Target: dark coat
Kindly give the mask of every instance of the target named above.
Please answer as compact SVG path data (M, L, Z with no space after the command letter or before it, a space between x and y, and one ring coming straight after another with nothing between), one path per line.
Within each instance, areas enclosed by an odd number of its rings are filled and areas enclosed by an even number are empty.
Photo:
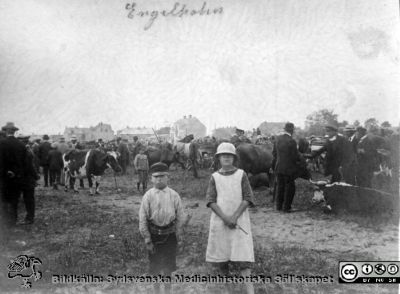
M336 135L336 139L332 140L328 140L322 148L313 153L313 157L315 157L326 151L326 160L325 175L329 175L333 174L338 171L339 167L346 167L352 163L356 160L356 155L354 151L353 147L350 141L344 137L340 135Z
M127 144L121 142L118 147L117 151L120 153L120 157L121 161L125 161L129 160L129 150L127 146Z
M349 137L349 141L350 141L353 148L354 153L357 154L357 151L359 139L355 136L350 138Z
M292 137L287 134L282 134L277 137L274 146L272 153L273 155L273 165L275 168L275 173L283 175L291 176L295 176L298 171L298 165L300 161L300 155L298 151L296 141Z
M53 149L49 151L48 158L48 165L50 170L61 170L64 166L64 165L62 157L62 153L57 149Z
M41 143L39 147L39 158L40 166L48 166L48 156L49 152L51 149L51 144L47 141L45 141Z
M0 179L3 184L19 185L24 182L24 177L25 169L27 165L27 150L25 146L21 141L14 137L11 136L4 139L0 140ZM8 174L10 170L15 176L11 178Z
M28 149L27 150L27 158L24 176L25 177L24 182L23 188L30 189L34 188L36 185L36 181L40 179L38 168L35 164L35 156L32 150Z
M377 149L385 147L385 142L383 138L372 134L368 134L360 139L357 146L357 152L359 165L364 169L367 169L371 171L379 169L379 159Z

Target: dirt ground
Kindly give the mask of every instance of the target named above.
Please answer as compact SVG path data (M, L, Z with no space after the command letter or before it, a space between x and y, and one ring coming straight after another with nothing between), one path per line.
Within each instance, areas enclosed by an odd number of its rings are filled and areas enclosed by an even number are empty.
M101 195L89 196L87 187L78 194L37 187L37 212L35 224L30 226L18 226L5 236L6 242L0 253L0 287L2 293L29 292L20 288L21 278L7 279L7 266L13 258L21 254L33 255L43 261L39 268L43 274L42 279L33 283L29 293L150 293L151 283L102 283L52 284L52 275L144 275L147 269L147 257L142 239L138 231L138 212L142 196L134 188L134 175L117 177L117 184L110 172L102 180ZM334 215L324 213L320 206L311 204L312 188L308 182L299 179L294 204L295 211L289 215L274 211L269 191L266 187L255 190L256 207L250 209L256 259L252 273L274 277L281 275L332 276L335 282L326 284L280 283L255 284L256 293L397 293L399 288L391 285L348 285L338 284L338 262L355 260L398 260L398 237L399 229L397 224L349 215ZM195 179L185 171L171 171L170 186L181 195L186 213L191 217L185 229L183 246L179 249L177 274L209 274L210 268L205 262L205 257L210 211L205 205L205 192L211 171L201 170L201 179ZM221 285L207 285L203 283L183 283L172 285L175 293L209 293L217 291ZM243 285L232 285L232 293L242 293ZM24 217L24 206L20 205L20 218ZM232 268L232 274L238 273Z

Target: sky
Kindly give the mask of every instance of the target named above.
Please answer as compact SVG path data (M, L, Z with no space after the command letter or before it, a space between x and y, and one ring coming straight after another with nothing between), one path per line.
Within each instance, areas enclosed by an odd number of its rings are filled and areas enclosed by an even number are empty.
M386 120L399 125L399 13L398 0L264 0L207 1L147 0L130 1L112 0L26 0L20 1L2 0L0 4L0 124L13 120L23 133L62 133L66 126L93 126L100 122L110 123L114 131L129 126L160 127L190 114L200 119L210 131L215 127L234 126L244 129L252 129L264 121L291 121L303 128L306 115L323 108L333 109L339 116L339 120L362 121L373 116L381 122ZM199 11L203 7L221 12L202 15L162 16L161 10L170 11L175 5ZM152 11L159 11L158 15L150 25ZM141 12L149 11L149 15L139 16ZM135 3L133 11L125 9Z

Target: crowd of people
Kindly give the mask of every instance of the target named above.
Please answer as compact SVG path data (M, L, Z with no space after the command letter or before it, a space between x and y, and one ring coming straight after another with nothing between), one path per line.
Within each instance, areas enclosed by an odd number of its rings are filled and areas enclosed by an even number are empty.
M293 123L287 122L284 127L283 132L273 137L272 162L271 170L275 176L277 185L276 210L290 213L295 191L295 175L302 156L311 160L325 153L325 176L331 176L331 182L345 182L352 185L371 187L371 180L380 163L379 156L387 145L381 137L369 134L365 128L348 126L344 130L344 135L338 133L338 128L334 125L325 125L326 139L319 149L301 146L293 139L295 128ZM216 272L227 275L231 263L239 268L242 276L249 276L251 265L254 261L254 252L248 208L254 205L254 197L246 173L236 165L238 158L233 142L223 142L218 145L215 156L220 168L211 175L206 194L207 207L211 209L210 229L207 246L206 261L212 264ZM131 145L126 140L117 137L116 144L108 145L99 139L94 147L104 153L110 149L119 153L119 162L122 168L122 174L126 174L127 168L131 161L130 157L134 154L133 164L138 175L137 189L144 194L139 213L139 229L144 239L149 255L150 273L169 275L176 269L176 250L182 235L181 230L184 212L179 194L168 186L168 166L160 162L150 166L145 151L145 147L136 137ZM24 224L33 224L35 215L35 188L42 172L44 187L58 189L58 185L74 185L66 182L63 155L74 150L82 150L85 146L74 137L68 142L62 137L56 142L50 142L48 135L44 135L41 140L29 141L29 136L14 136L18 128L9 121L2 129L0 141L0 158L1 224L10 227L17 223L18 213L18 200L23 196L27 213ZM243 131L238 129L232 141L237 142L247 142ZM152 189L147 189L147 180L150 172L153 185ZM251 283L246 283L247 293L255 293ZM159 285L154 285L155 294L160 292ZM166 284L165 291L170 293L170 287ZM312 146L314 137L308 141ZM215 143L215 139L211 137L210 141Z
M293 175L294 169L298 163L300 154L310 160L321 159L321 155L324 155L324 172L326 176L331 176L331 182L338 182L343 181L349 184L365 187L371 187L374 173L380 170L383 156L381 150L388 149L384 136L379 136L368 133L364 127L347 126L343 131L343 135L338 132L338 128L334 125L325 126L326 136L321 140L319 148L312 148L317 138L313 135L308 140L306 149L294 141L294 124L287 123L282 134L270 137L262 136L259 129L253 129L253 137L257 138L257 144L269 144L274 147L273 152L274 159L272 168L276 176L277 186L277 209L289 210L295 190ZM10 191L10 195L21 193L24 188L24 201L29 212L26 218L26 222L32 222L34 213L34 189L39 173L43 174L43 186L58 189L59 185L65 186L65 189L72 188L75 180L71 177L66 177L64 168L63 155L72 150L80 150L87 149L86 145L78 141L76 136L72 136L68 142L61 136L57 142L51 142L48 134L30 143L29 136L20 135L16 139L15 132L19 129L12 123L7 123L2 129L0 134L2 163L12 164L11 168L7 169L6 165L2 164L2 174L5 180L16 183ZM111 151L117 151L119 155L118 160L122 170L122 175L127 174L127 167L131 165L138 174L137 189L142 185L142 192L146 191L149 166L145 153L148 144L135 137L131 143L125 138L118 137L116 141L104 142L100 138L92 147L104 152ZM244 130L236 129L236 132L229 141L235 145L242 142L251 143ZM212 136L196 140L202 144L211 143L217 146L218 140ZM27 152L26 158L16 154L23 144ZM17 169L16 178L11 180L6 172ZM83 187L83 180L80 178L80 186ZM11 196L6 196L7 198L19 198ZM287 200L283 203L285 196ZM33 167L28 169L28 165ZM10 161L19 161L15 163Z
M372 180L375 174L382 172L383 166L394 173L393 178L398 178L398 162L399 140L398 135L390 134L391 138L368 133L366 128L360 126L356 128L350 125L344 128L343 134L338 132L338 127L333 124L329 124L325 126L325 137L323 143L317 148L311 148L316 138L312 135L306 147L297 144L293 137L294 133L294 125L291 123L287 123L284 128L284 132L273 138L273 155L272 172L275 174L277 183L277 195L276 208L285 212L290 212L293 199L295 192L295 173L300 161L300 155L311 161L324 154L324 175L330 177L330 182L344 182L348 184L368 188L372 188Z
M30 136L21 135L16 136L16 132L20 129L13 123L9 122L1 128L0 137L0 181L1 203L1 224L7 227L11 227L17 224L18 216L18 203L22 194L27 213L23 224L31 224L34 222L35 210L35 188L39 185L40 175L43 175L43 187L58 190L60 185L65 186L65 190L74 188L75 178L67 176L63 156L67 153L73 150L84 150L86 146L77 140L76 136L72 136L69 142L66 142L65 138L61 137L55 142L50 142L50 137L45 135L40 139L29 141ZM132 156L132 150L129 150L127 142L118 138L117 145L112 144L107 146L101 139L96 142L95 148L103 152L107 152L107 150L114 150L119 152L119 163L122 168L122 174L126 174L127 167L130 163L130 156ZM136 136L134 143L138 150L136 158L132 159L135 169L139 174L138 190L141 183L144 193L147 188L147 174L149 169L147 157L144 153L144 147ZM80 187L84 188L84 183L82 178L80 178Z

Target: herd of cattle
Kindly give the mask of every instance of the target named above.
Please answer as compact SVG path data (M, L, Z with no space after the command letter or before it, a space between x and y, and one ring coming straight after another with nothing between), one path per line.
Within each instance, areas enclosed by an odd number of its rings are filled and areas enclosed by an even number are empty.
M173 144L166 142L155 144L145 146L145 152L148 158L150 165L157 162L164 162L169 166L174 164L192 171L194 177L198 177L198 168L210 168L215 170L218 168L213 156L219 143L227 140L218 140L216 139L204 141L194 140L192 136L188 136L180 141ZM94 146L86 145L86 150L72 150L63 155L64 164L67 175L73 178L87 178L89 183L90 193L98 192L99 182L100 178L108 167L112 168L116 173L121 171L118 155L118 146L112 142L108 142L101 151ZM273 183L272 166L272 155L273 143L267 139L263 144L255 144L238 140L235 137L233 142L236 147L238 158L237 166L249 174L250 183L254 187L263 185L268 186ZM302 157L302 162L298 165L297 178L310 179L311 177L310 170L315 169L319 172L323 165L323 155L310 161ZM323 140L315 141L314 145L305 139L300 139L299 144L299 150L301 154L309 152L321 147ZM144 147L142 144L129 145L130 157L132 159L139 153L139 149ZM393 168L390 158L382 157L382 166Z
M217 165L214 159L214 154L220 141L215 141L204 144L198 143L198 141L185 138L176 144L172 144L167 142L146 146L145 151L149 161L149 165L160 161L165 163L169 166L174 165L178 165L183 169L187 169L193 172L193 177L198 177L198 169L204 168L217 169ZM69 177L81 179L87 178L91 194L98 192L99 182L106 169L110 168L117 173L121 171L117 150L117 146L110 144L100 151L96 148L86 145L84 150L71 150L63 155L64 164L66 175L66 183L69 183ZM272 144L263 144L259 145L241 142L234 142L237 148L238 160L237 165L250 175L250 181L253 186L267 185L268 187L272 179L271 171L272 163ZM303 164L299 165L298 176L305 179L310 179L310 174L305 159ZM144 146L129 146L130 154L130 158L134 158L139 151Z

